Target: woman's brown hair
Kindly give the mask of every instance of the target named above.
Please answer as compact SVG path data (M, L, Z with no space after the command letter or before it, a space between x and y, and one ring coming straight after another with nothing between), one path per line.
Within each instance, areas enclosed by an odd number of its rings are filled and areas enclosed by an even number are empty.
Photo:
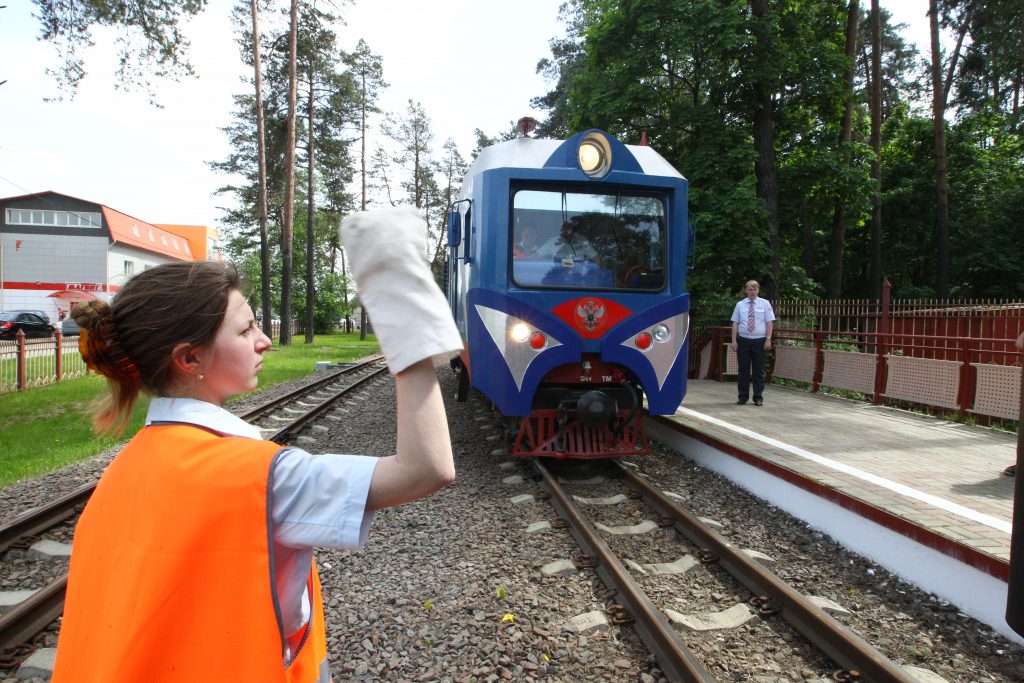
M124 430L140 391L153 395L165 395L177 379L173 376L171 351L178 345L202 346L212 341L224 318L230 293L241 288L237 271L220 264L200 261L160 265L133 276L114 297L110 304L101 300L92 300L74 305L71 315L81 328L80 351L89 368L106 376L111 395L103 398L94 413L94 423L98 430L118 434Z

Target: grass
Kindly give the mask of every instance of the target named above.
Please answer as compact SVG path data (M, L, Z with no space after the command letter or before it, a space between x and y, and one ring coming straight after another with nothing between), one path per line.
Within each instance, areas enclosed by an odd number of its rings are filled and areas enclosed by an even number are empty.
M0 395L0 487L25 479L33 478L90 457L131 436L142 426L149 400L144 397L135 408L132 419L121 438L101 438L93 431L89 407L106 392L106 382L100 377L91 375L59 383ZM286 347L275 346L264 354L263 370L260 375L260 389L301 377L313 372L317 361L345 362L376 352L379 346L372 335L361 343L358 333L316 336L313 344L306 345L301 337L293 340L293 345Z

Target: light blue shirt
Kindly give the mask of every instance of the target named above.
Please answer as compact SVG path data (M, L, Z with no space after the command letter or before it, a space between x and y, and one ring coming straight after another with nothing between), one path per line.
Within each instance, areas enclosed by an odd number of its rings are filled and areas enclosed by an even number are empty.
M271 491L271 513L274 537L273 559L278 603L281 608L284 633L288 635L298 632L309 620L311 612L306 583L314 547L357 549L364 545L375 513L365 510L371 478L379 458L367 456L330 454L314 455L301 449L286 447L276 457L268 481ZM158 397L151 400L146 423L185 423L205 428L221 435L263 439L259 429L216 405L195 399Z
M748 297L736 303L732 314L731 321L737 324L737 332L738 336L749 339L758 339L767 337L767 322L774 322L775 318L771 304L767 300L757 297L753 301ZM748 317L751 304L754 308L754 331L748 331Z

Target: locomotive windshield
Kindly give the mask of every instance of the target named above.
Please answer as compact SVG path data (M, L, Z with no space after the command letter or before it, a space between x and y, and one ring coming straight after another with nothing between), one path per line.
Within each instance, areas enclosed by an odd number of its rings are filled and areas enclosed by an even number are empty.
M539 287L593 289L616 289L658 291L665 286L666 240L665 203L658 197L623 192L601 193L523 189L516 192L513 199L511 253L513 282L520 287Z

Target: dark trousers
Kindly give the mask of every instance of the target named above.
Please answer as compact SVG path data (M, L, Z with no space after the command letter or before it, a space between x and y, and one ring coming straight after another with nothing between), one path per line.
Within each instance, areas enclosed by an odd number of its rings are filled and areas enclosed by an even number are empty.
M762 399L764 386L764 365L766 353L764 347L767 338L749 339L737 335L737 358L739 367L738 374L738 399L748 401L751 379L753 383L753 398L757 400Z

